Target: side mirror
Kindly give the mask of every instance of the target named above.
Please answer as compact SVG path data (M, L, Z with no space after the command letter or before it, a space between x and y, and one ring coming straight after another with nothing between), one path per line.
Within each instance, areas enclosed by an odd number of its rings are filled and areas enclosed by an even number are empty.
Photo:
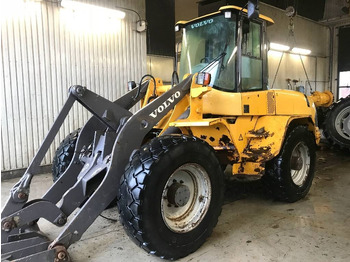
M248 15L248 19L250 20L255 19L259 17L259 11L258 2L260 1L256 0L252 0L248 1L247 5Z

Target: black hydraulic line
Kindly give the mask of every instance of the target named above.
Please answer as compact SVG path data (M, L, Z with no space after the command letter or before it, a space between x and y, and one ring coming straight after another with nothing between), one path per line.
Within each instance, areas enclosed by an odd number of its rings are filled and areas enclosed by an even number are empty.
M136 100L136 99L139 95L140 94L142 81L145 79L143 78L150 77L154 83L153 97L156 97L156 82L155 78L151 75L149 74L145 74L147 75L144 75L141 79L139 83L138 89L136 94L134 98L133 96L133 99Z
M177 71L175 71L177 70L173 71L171 81L171 87L175 86L174 85L174 84L178 84L179 82L179 77Z

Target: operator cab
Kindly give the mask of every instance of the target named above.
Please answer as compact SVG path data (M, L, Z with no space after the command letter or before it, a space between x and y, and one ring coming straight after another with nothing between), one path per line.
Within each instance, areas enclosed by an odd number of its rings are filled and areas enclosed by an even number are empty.
M183 35L181 52L179 76L181 80L188 74L193 74L199 72L203 72L210 73L211 77L209 85L215 89L230 92L238 92L266 90L268 85L267 66L267 45L265 37L266 27L267 23L272 24L273 20L262 15L255 19L248 19L247 14L247 10L236 6L223 6L217 12L188 21L181 21L176 24L176 32L182 28Z

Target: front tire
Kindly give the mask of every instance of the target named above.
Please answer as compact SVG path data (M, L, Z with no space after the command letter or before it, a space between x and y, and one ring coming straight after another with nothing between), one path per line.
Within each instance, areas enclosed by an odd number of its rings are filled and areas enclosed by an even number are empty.
M134 154L121 180L118 198L118 205L121 221L127 233L136 244L151 254L167 259L177 259L185 256L197 250L211 233L217 223L223 199L223 173L213 150L208 144L201 140L193 137L179 136L162 136L154 139Z
M80 128L75 130L64 138L64 140L62 141L57 149L53 158L52 167L52 172L53 180L55 183L58 179L65 171L70 164L72 159L74 155L76 143L81 129Z
M279 200L289 202L294 202L299 200L306 196L311 186L314 175L316 154L316 150L315 139L312 133L304 126L297 126L288 133L279 155L266 163L265 170L265 174L262 178L262 181L267 188L274 197Z

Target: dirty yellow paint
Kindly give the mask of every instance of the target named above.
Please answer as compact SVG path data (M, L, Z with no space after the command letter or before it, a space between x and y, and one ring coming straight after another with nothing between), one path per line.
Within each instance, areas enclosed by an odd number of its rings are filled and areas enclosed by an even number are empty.
M241 93L237 93L225 92L219 90L213 89L211 91L203 95L202 100L203 98L203 114L208 114L224 116L229 116L242 115L242 109L241 102L242 100Z
M240 93L231 93L196 84L196 75L193 75L190 93L183 98L159 123L156 127L163 130L161 134L169 127L178 127L182 133L197 137L205 141L214 148L221 163L233 165L232 174L259 175L264 174L265 163L279 154L288 128L291 123L307 126L310 131L314 133L317 143L321 134L315 124L315 107L312 99L305 96L301 93L289 90L269 90ZM156 92L158 96L169 90L170 86L161 86L157 85ZM151 84L143 103L153 94L153 88ZM189 110L188 116L184 118L184 111Z
M309 96L313 101L315 103L316 107L328 107L333 104L334 97L332 93L333 92L327 91L322 92L316 91Z

